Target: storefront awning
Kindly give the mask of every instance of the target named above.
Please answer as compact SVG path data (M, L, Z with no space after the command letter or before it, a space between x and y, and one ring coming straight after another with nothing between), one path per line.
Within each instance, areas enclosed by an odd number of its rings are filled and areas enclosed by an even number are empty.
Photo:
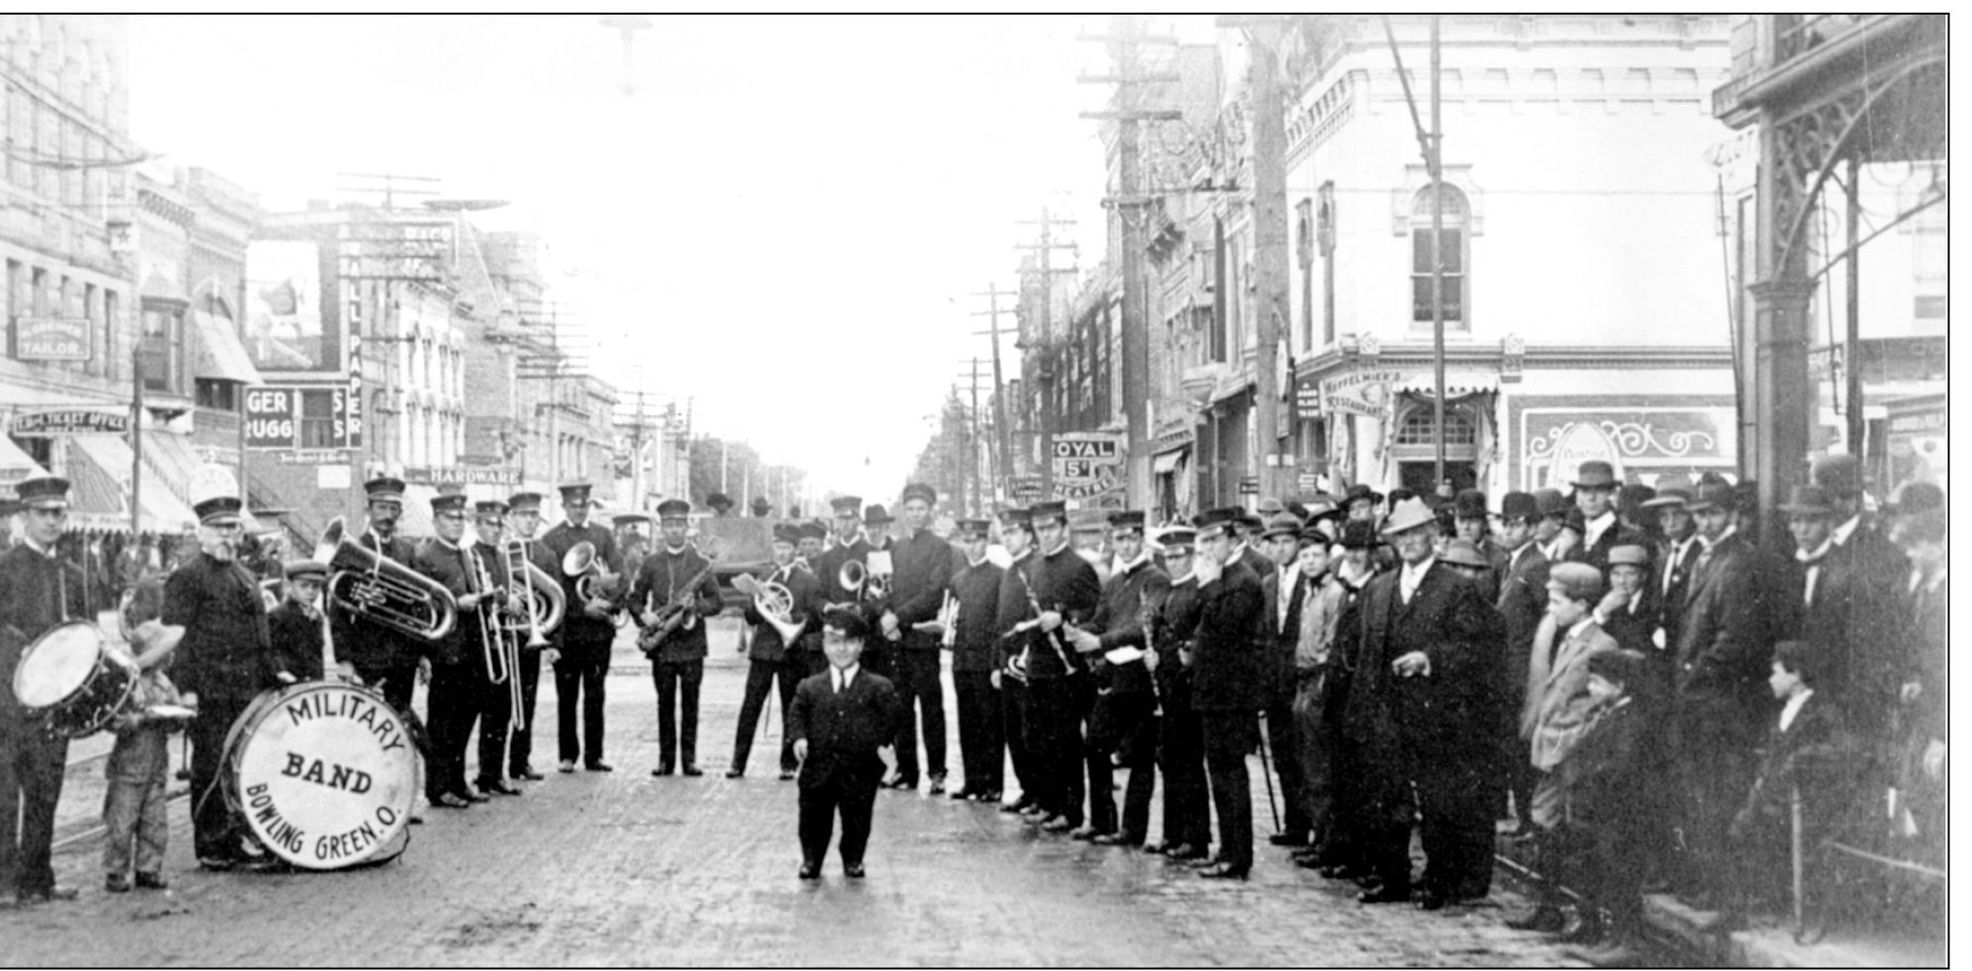
M1445 392L1447 400L1454 400L1478 393L1498 392L1499 387L1499 376L1495 373L1471 372L1447 372L1445 379ZM1436 395L1436 383L1434 373L1428 371L1398 383L1396 391L1418 397L1430 398Z
M158 431L141 432L146 478L155 476L160 483L188 506L200 498L190 494L194 475L202 463L194 451L187 436Z
M262 378L240 340L233 321L200 311L191 311L198 339L192 372L194 377L238 382L249 385L263 384Z
M24 479L37 474L45 474L46 470L7 436L0 434L0 498L15 498L15 485Z
M70 438L68 475L76 485L70 521L76 528L127 531L130 527L129 505L131 468L134 457L128 444L114 436L90 435ZM197 519L190 506L147 469L139 499L140 529L147 532L176 533L196 527Z
M1187 456L1189 449L1186 447L1154 456L1153 463L1153 472L1158 475L1169 474L1175 471Z

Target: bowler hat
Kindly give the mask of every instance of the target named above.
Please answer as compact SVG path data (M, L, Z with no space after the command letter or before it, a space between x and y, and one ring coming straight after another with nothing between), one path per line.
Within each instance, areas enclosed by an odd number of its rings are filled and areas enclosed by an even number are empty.
M1381 531L1383 535L1389 536L1401 533L1417 527L1436 524L1437 520L1435 513L1422 501L1413 497L1405 500L1395 506L1383 524Z
M1541 517L1566 516L1574 507L1559 490L1551 488L1543 488L1535 491L1534 496L1538 513Z
M1358 520L1343 523L1338 542L1344 549L1373 549L1382 545L1382 541L1372 523Z
M1506 493L1502 498L1500 517L1508 521L1519 519L1531 520L1539 518L1539 511L1535 496L1531 493L1514 491Z
M881 525L891 523L894 519L882 504L872 504L865 509L864 522L870 525Z
M798 538L807 539L826 540L828 532L827 526L820 522L811 521L801 523L797 526Z
M1794 485L1791 490L1789 500L1778 506L1779 511L1793 515L1814 516L1822 516L1831 515L1834 511L1826 492L1821 486L1811 485Z
M1619 648L1605 648L1589 652L1585 662L1588 673L1608 681L1620 683L1628 687L1636 686L1647 673L1648 658L1638 650Z
M1601 460L1589 460L1581 463L1576 478L1571 485L1577 488L1613 488L1619 484L1614 474L1611 464Z
M1721 482L1702 482L1686 506L1690 511L1695 513L1717 508L1729 511L1735 508L1735 495L1733 487L1729 484Z
M721 511L732 508L734 504L732 500L722 492L716 492L708 493L705 501L708 507L716 511Z

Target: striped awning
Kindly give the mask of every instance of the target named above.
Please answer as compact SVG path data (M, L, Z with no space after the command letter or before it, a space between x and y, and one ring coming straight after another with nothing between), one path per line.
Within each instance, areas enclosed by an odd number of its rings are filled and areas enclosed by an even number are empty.
M0 434L0 498L15 498L15 485L22 480L34 475L47 473L45 469L7 436Z
M130 472L135 458L128 444L118 436L86 435L69 438L67 474L74 486L70 523L73 527L127 532L130 527ZM154 474L145 475L139 500L139 527L144 532L177 533L194 528L198 521L190 506Z
M190 312L197 338L192 372L194 377L238 382L247 385L260 385L263 380L239 338L233 321L200 311Z
M1479 393L1497 392L1499 388L1499 377L1497 373L1462 371L1448 371L1445 377L1445 395L1448 401ZM1434 374L1429 370L1398 384L1393 390L1416 397L1431 398L1436 395L1436 382Z

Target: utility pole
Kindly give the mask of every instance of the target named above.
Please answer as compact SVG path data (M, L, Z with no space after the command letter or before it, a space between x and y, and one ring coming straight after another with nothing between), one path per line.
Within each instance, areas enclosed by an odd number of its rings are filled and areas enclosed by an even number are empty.
M1430 101L1431 128L1428 132L1418 119L1417 108L1389 18L1385 16L1383 20L1386 35L1409 108L1431 185L1432 199L1432 221L1431 248L1434 353L1434 489L1445 481L1444 406L1445 382L1443 308L1443 262L1441 257L1443 202L1442 167L1442 132L1440 124L1440 95L1439 80L1440 56L1439 17L1430 18L1430 62L1431 78Z
M1020 225L1037 225L1041 228L1039 245L1021 245L1019 249L1038 249L1042 289L1039 324L1040 360L1036 375L1042 386L1042 406L1040 418L1040 471L1043 497L1054 499L1052 469L1054 428L1055 422L1054 391L1058 373L1060 347L1052 339L1052 309L1053 277L1057 272L1076 273L1076 269L1055 270L1050 263L1053 249L1078 249L1074 243L1054 243L1052 231L1055 226L1073 226L1074 221L1053 218L1044 206L1039 221L1022 221Z
M1258 430L1260 460L1256 475L1264 495L1279 496L1292 492L1291 468L1278 451L1282 403L1280 347L1288 316L1290 281L1288 262L1289 234L1286 195L1286 152L1284 108L1278 61L1283 19L1271 18L1220 18L1219 25L1245 28L1251 43L1248 81L1252 89L1252 141L1254 256L1254 282L1258 297L1255 315L1257 349L1255 419Z
M979 403L979 390L982 361L975 355L970 361L970 371L958 376L967 380L970 396L970 414L965 425L973 485L972 492L978 507L982 509L987 505L988 494L984 481L990 481L990 475L983 475L979 458L982 436L980 428L981 414ZM989 465L991 463L991 450L986 448Z
M1123 295L1120 341L1122 394L1126 429L1126 506L1141 507L1150 496L1150 471L1148 414L1149 382L1149 338L1146 307L1145 252L1146 207L1156 200L1144 194L1141 170L1141 121L1182 119L1182 111L1141 109L1145 85L1177 82L1181 78L1175 73L1146 74L1141 71L1139 49L1146 44L1176 45L1176 38L1144 36L1140 18L1125 15L1114 18L1111 35L1084 35L1080 40L1106 42L1116 74L1107 76L1082 76L1080 83L1115 83L1114 110L1082 113L1082 117L1117 123L1118 174L1114 194L1103 203L1120 222Z
M996 284L989 282L989 290L982 295L989 298L989 309L984 315L989 316L989 331L973 333L990 335L994 388L996 447L998 455L994 465L993 481L995 485L994 495L998 495L998 485L1007 481L1014 474L1013 453L1011 447L1011 430L1007 417L1006 386L1003 379L999 319L1000 312L998 300L1001 295L1017 297L1017 292L1011 293L998 290ZM976 312L972 316L983 315Z

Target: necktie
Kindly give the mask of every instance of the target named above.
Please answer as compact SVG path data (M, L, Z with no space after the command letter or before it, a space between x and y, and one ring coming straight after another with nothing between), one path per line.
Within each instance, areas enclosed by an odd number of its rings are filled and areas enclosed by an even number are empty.
M1822 558L1818 556L1801 559L1804 569L1803 604L1808 607L1812 607L1819 569Z

